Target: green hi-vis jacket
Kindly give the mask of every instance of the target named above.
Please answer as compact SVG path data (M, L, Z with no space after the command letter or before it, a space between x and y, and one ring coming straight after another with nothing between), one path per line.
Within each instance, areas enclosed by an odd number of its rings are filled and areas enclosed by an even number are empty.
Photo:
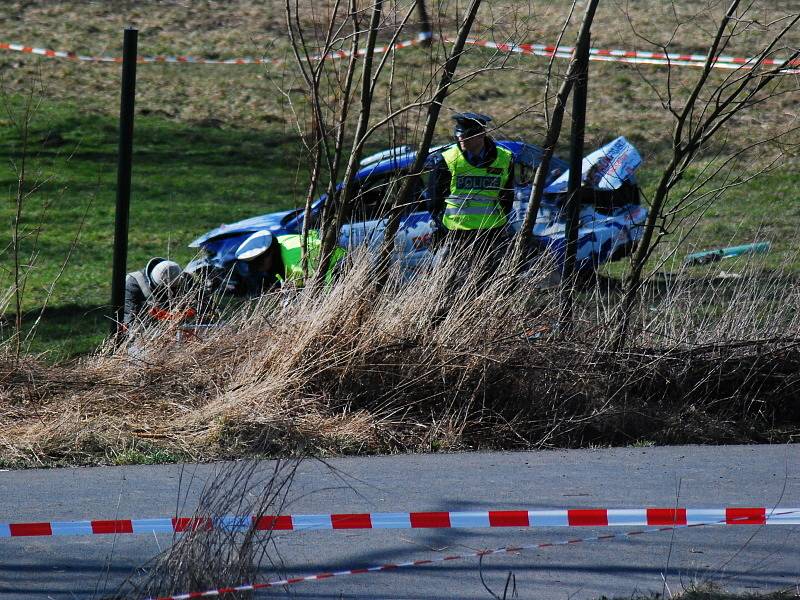
M285 270L285 281L294 283L301 286L303 282L302 255L302 234L289 234L276 237L279 246L281 257ZM307 247L309 272L313 272L319 264L321 243L318 232L311 229L308 233ZM346 249L337 246L333 252L325 278L326 284L331 284L335 267L346 254Z
M454 146L442 153L442 157L451 173L450 194L445 200L445 209L442 223L449 230L467 230L490 229L504 226L507 222L507 218L498 200L502 185L508 180L513 156L509 150L498 146L496 159L488 167L476 167L470 164L458 146Z

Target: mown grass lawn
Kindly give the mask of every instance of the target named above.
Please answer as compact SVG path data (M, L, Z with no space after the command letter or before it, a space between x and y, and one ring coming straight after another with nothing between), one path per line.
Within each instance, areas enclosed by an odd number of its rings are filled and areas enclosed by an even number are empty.
M81 106L42 100L31 121L27 147L25 190L30 193L22 209L22 269L27 275L22 307L27 325L33 323L47 300L47 309L30 347L33 352L48 350L54 359L91 351L106 335L113 246L117 148L117 124L114 118L83 110ZM136 116L128 269L140 268L152 256L168 256L184 264L194 256L187 244L196 236L221 223L295 206L302 200L307 175L298 139L284 130L235 128L216 124L183 123L152 115ZM679 259L688 252L763 239L774 245L765 265L773 269L786 264L797 270L796 240L800 208L794 196L794 173L787 169L770 173L733 191L712 207L675 256ZM23 145L18 124L24 113L24 97L5 98L6 116L0 123L0 180L4 194L0 208L3 248L0 258L0 290L10 290L14 265L9 245ZM640 181L648 194L658 179L658 163L645 164ZM605 268L612 277L624 274L624 261ZM8 308L3 334L9 334L9 314L14 312L13 300ZM720 268L729 269L738 263L725 263ZM63 274L58 275L69 253Z
M40 325L32 350L52 350L61 356L90 350L106 333L113 249L117 152L117 125L115 119L85 112L78 106L43 103L34 114L29 131L24 189L29 195L22 206L22 271L27 274L23 305L26 321L32 321L49 295L48 312ZM153 116L136 116L128 268L140 268L151 256L168 256L184 264L194 253L186 246L196 236L222 223L291 206L293 201L302 196L304 173L298 171L298 142L272 132L180 124ZM3 248L0 258L0 289L7 290L12 282L14 263L10 242L23 149L21 131L14 121L23 118L23 98L5 99L11 115L0 122L0 183L4 194L0 208ZM77 236L77 241L62 275L57 276ZM48 288L57 279L51 294Z
M187 242L219 223L292 206L301 199L307 174L295 128L308 126L302 80L291 58L282 2L245 0L198 4L189 12L180 4L148 1L128 4L38 1L1 4L0 13L9 41L92 54L120 54L122 26L138 27L140 54L187 54L212 58L250 55L289 59L272 66L141 65L137 74L137 110L128 268L137 268L153 255L168 255L183 263L191 257ZM105 334L111 265L117 150L118 65L83 63L4 52L0 54L0 88L6 96L0 101L0 309L9 286L12 259L8 251L17 177L11 163L20 161L20 138L12 120L20 116L21 94L32 88L43 103L34 118L29 145L27 189L36 189L22 212L27 232L22 263L28 263L36 224L43 224L22 306L29 324L39 311L78 231L80 237L68 265L52 291L48 311L30 350L51 350L57 357L90 350ZM695 69L675 70L606 63L592 63L587 128L587 151L623 134L641 150L646 162L640 173L645 192L652 193L661 161L670 148L673 119L660 103L669 83L680 98L697 77ZM765 266L798 265L795 249L799 211L792 167L737 188L711 208L675 255L678 260L690 251L765 239L774 244ZM500 135L537 143L544 133L543 104L547 63L540 58L513 54L500 70L488 49L470 47L461 64L462 74L472 72L449 97L436 135L440 140L450 132L449 111L477 110L491 114L502 127ZM661 40L666 31L674 38L674 50L703 52L724 6L679 2L603 4L593 26L593 46L659 50L642 40ZM480 10L472 33L475 38L554 43L568 12L568 4L534 4L494 0ZM790 129L794 122L796 96L784 92L760 105L745 118L732 122L722 135L733 150ZM414 48L397 53L395 88L391 95L384 80L376 89L376 115L384 109L388 95L410 101L428 85L432 66L443 59L445 46L437 43L430 49ZM755 30L733 38L727 52L745 57L758 52L768 32ZM435 27L453 33L463 6L438 6ZM778 19L786 10L772 2L758 0L753 9L764 23ZM403 142L414 142L420 114L411 112L397 124ZM311 32L317 13L301 3L301 22ZM604 269L611 276L621 276L625 265L618 263ZM578 20L573 18L564 39L572 44ZM790 48L797 45L800 33L792 30L785 39ZM779 145L788 155L797 154L791 138ZM420 25L412 18L406 35L413 37ZM565 71L565 60L554 64L556 79ZM736 269L740 263L724 263L710 268ZM759 148L767 157L777 148ZM51 207L43 218L42 204ZM717 85L725 74L714 74ZM382 145L376 138L370 150Z

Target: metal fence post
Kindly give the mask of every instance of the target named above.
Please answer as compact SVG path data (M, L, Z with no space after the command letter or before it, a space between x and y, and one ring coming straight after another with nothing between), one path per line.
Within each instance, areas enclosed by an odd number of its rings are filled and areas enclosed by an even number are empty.
M567 218L565 236L566 240L561 289L561 328L567 328L572 325L573 317L574 294L577 247L580 221L580 202L586 111L588 84L588 76L590 33L588 32L579 40L576 50L576 59L579 65L573 91L573 104L571 128L571 150L568 185Z
M132 160L135 90L138 36L138 30L126 27L124 34L121 93L117 184L111 303L112 313L112 334L119 332L123 317L127 260Z

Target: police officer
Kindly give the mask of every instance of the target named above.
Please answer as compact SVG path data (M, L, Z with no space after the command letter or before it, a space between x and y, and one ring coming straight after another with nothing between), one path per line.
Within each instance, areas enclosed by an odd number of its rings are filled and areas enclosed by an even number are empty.
M233 292L244 295L257 296L275 287L289 283L299 286L303 284L302 253L302 234L290 234L273 236L271 232L263 230L250 235L236 250L238 283L234 288ZM307 239L308 271L312 273L319 263L321 243L317 230L309 230ZM346 254L346 249L337 246L332 254L325 279L326 284L330 285L335 274L341 266L342 260Z
M149 320L163 321L194 316L194 310L189 315L185 310L178 314L170 311L169 301L175 296L181 280L182 268L176 262L157 257L149 261L144 269L128 273L126 277L123 327L126 331L137 322Z
M506 241L506 228L514 197L514 173L513 154L508 150L499 146L486 134L486 125L493 119L486 115L468 112L454 114L456 144L443 151L440 156L434 159L434 166L428 185L429 199L429 209L440 230L440 241L452 251L458 248L466 251L465 246L477 243L497 256L498 250ZM468 250L474 255L476 248L472 248Z

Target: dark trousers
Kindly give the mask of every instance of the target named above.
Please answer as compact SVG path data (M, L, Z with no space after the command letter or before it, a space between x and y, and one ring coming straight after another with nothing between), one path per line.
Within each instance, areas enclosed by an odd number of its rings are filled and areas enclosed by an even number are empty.
M454 298L468 281L474 282L476 294L483 293L492 281L509 246L509 238L503 227L485 230L445 230L441 232L436 245L436 264L446 264L447 281L444 287L444 295L434 320L439 321L445 317Z
M491 279L509 247L509 239L504 227L490 229L468 230L440 230L437 237L436 246L437 263L443 260L457 261L463 264L463 275L469 268L479 268ZM462 270L455 270L456 274Z

